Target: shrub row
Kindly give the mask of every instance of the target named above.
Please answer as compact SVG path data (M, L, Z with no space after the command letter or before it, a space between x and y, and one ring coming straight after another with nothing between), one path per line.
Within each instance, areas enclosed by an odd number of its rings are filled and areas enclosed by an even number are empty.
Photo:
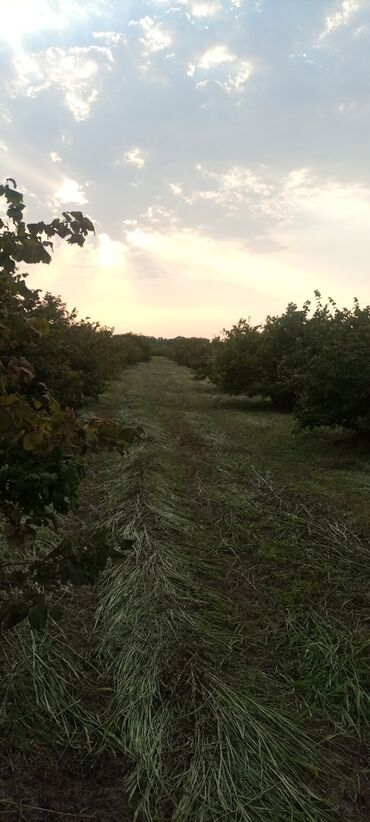
M292 302L281 315L267 317L263 325L253 326L244 319L211 341L189 339L175 341L168 353L180 364L185 364L192 368L197 378L209 378L221 391L235 395L261 396L271 401L276 409L292 411L302 427L329 426L341 426L361 432L370 432L370 307L361 308L356 298L352 307L340 309L332 299L323 304L320 293L315 291L316 302L313 307L308 300L300 309Z
M145 340L131 334L114 335L113 330L86 319L79 320L75 310L69 312L61 299L27 287L26 275L19 271L20 264L49 263L53 249L52 238L56 236L72 244L83 245L88 234L94 230L91 221L80 212L68 212L48 223L25 223L23 198L12 179L0 187L0 196L5 202L4 220L0 220L0 512L6 520L6 533L17 542L31 538L37 526L53 519L57 512L66 512L74 503L78 486L84 471L84 455L89 447L96 447L100 444L120 447L133 440L134 432L114 422L75 413L88 400L95 400L108 384L125 365L149 358L149 347Z

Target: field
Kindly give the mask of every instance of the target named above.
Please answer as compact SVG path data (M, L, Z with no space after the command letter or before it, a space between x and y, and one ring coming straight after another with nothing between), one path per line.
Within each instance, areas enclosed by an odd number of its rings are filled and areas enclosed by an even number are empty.
M2 679L3 752L0 791L0 812L6 820L84 819L155 822L315 822L369 819L370 802L367 774L369 699L368 569L370 526L370 449L341 430L297 433L290 415L275 412L266 404L218 395L210 383L193 381L189 370L158 356L149 362L130 367L102 398L99 410L143 426L146 438L125 455L109 454L93 458L80 495L80 510L59 523L71 535L77 523L107 529L116 545L129 538L136 540L124 563L112 564L95 590L66 588L45 633L32 634L25 623L9 635ZM57 538L52 528L39 533L37 550L48 549Z

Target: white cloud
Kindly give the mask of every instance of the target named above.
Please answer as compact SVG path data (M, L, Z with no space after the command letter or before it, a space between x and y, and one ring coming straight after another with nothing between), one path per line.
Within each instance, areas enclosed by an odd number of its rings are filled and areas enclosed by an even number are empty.
M361 8L360 3L356 0L342 0L339 4L339 10L326 18L325 27L319 38L322 39L339 27L348 24L353 14Z
M0 150L6 152L8 151L8 147L3 143L0 142Z
M50 159L51 159L53 163L58 163L62 161L62 159L60 155L56 152L52 151L51 153L50 151Z
M126 42L127 38L123 33L114 31L93 31L93 38L101 40L105 42L107 46L112 46L116 45L121 42Z
M237 59L235 54L229 51L226 45L215 45L208 49L202 56L198 64L198 68L209 69L220 64L227 62L233 62Z
M243 89L245 84L252 74L253 72L253 65L248 61L240 61L236 72L234 76L230 75L228 76L227 80L222 83L223 88L229 93L236 92L241 92Z
M171 38L169 34L150 17L147 16L138 20L132 20L129 22L129 26L140 26L144 32L144 36L139 40L144 46L147 53L155 53L167 48L171 45Z
M66 104L76 120L84 120L89 116L91 108L99 95L100 77L101 71L109 69L113 61L112 54L108 48L97 46L73 47L66 51L62 49L53 47L38 53L30 53L22 52L15 56L13 62L17 74L17 78L14 88L15 93L23 92L30 97L35 97L40 93L54 87L59 89L62 93Z
M59 190L54 193L54 198L58 203L67 205L72 204L85 204L87 200L83 187L74 180L67 177Z
M221 13L223 9L221 0L152 0L156 5L165 6L169 5L169 6L172 11L180 9L183 9L189 17L202 18L206 18L213 17Z
M141 169L144 165L148 155L148 153L142 149L138 147L132 147L129 151L125 152L123 156L123 162L130 164L137 168ZM118 160L118 164L122 164L122 160Z
M201 0L188 0L184 3L189 9L190 13L195 17L210 17L215 16L222 11L222 6L220 0L210 0L202 2Z
M160 227L165 226L169 228L174 228L178 223L178 218L175 213L175 212L159 204L154 204L146 209L141 216L144 225Z
M186 201L192 204L204 200L213 204L224 211L229 218L239 220L245 215L273 226L288 226L294 223L300 214L306 215L306 219L341 221L370 223L370 191L367 187L318 177L308 168L303 167L294 169L284 176L280 177L263 167L256 170L242 166L234 166L221 175L198 164L197 169L206 186L192 191Z
M198 199L211 201L224 209L231 216L238 215L241 208L247 206L251 213L269 213L274 206L275 188L273 182L267 179L267 175L259 174L246 167L234 166L222 175L198 165L197 169L201 174L206 183L208 180L212 187L193 192L189 201L194 202Z
M225 44L217 44L206 50L200 58L197 64L189 63L187 71L187 75L191 77L195 75L196 71L206 71L211 73L217 71L216 77L211 76L212 80L227 93L235 93L242 92L246 83L253 72L253 66L251 62L240 58L235 54L229 50ZM196 88L201 89L205 87L209 84L209 79L202 79L197 81ZM227 73L222 76L222 71L226 68Z
M17 0L17 2L7 4L6 11L3 12L1 20L0 40L4 39L16 50L21 49L22 40L34 32L39 32L43 30L62 30L71 25L75 25L79 20L83 20L90 15L98 14L103 7L104 0L84 0L83 4L80 0L59 0L55 2L51 0Z
M100 233L98 237L97 260L99 265L102 267L111 269L124 264L127 250L127 247L119 241L112 240L110 236L106 233Z
M173 194L177 195L181 195L183 190L181 185L176 183L169 183L169 187Z

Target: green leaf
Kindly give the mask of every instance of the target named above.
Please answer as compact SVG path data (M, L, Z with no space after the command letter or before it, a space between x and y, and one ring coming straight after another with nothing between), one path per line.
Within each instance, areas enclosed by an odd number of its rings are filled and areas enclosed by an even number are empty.
M30 321L30 325L33 331L34 331L41 337L48 335L50 330L50 325L47 319L37 318L39 319L33 319Z
M24 450L32 452L42 445L43 441L43 434L38 431L34 431L26 434L23 438L22 442Z

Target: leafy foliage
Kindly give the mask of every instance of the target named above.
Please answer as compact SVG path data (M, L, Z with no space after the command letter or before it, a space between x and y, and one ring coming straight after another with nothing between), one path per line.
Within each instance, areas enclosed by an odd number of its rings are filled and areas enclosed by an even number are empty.
M116 563L124 561L126 552L134 546L134 539L122 539L119 548L113 547L105 530L93 533L82 533L73 539L67 538L60 540L56 547L45 556L28 565L25 571L18 567L10 573L3 576L3 584L16 589L21 592L18 597L5 600L0 610L0 625L3 631L12 628L27 618L32 629L40 630L46 626L51 591L58 589L61 584L79 586L94 584L110 559Z
M206 338L201 338L193 337L191 338L178 337L164 341L166 346L159 346L159 352L163 355L168 356L180 365L186 366L192 369L197 379L203 379L209 374L211 351L211 342ZM160 341L158 339L157 346Z
M8 222L0 219L0 513L5 519L5 531L10 545L20 546L33 540L37 527L55 520L56 514L65 513L75 505L77 491L85 469L85 458L88 450L103 447L125 449L142 434L141 430L112 420L78 416L77 411L87 399L96 399L108 383L126 365L149 357L148 346L134 335L114 335L113 331L87 319L78 320L76 310L69 312L61 299L48 293L42 298L39 291L30 289L18 268L21 263L50 263L53 247L51 238L58 237L72 244L83 245L89 233L94 231L92 222L79 211L68 212L50 222L25 223L23 196L16 188L14 179L0 186L0 197L5 197ZM34 606L30 600L26 603L22 597L3 617L9 626L27 615ZM36 625L42 618L40 609L32 617ZM83 574L88 579L85 563ZM99 567L95 556L94 567Z
M213 342L213 349L214 355L213 360L212 379L223 392L234 394L244 393L246 385L250 394L258 393L262 377L261 366L261 337L258 326L252 327L245 319L241 319L230 331L224 331L224 338L217 337Z
M300 310L294 303L290 303L281 315L267 317L263 326L253 326L243 318L227 332L207 344L204 358L194 352L193 340L181 339L181 346L170 345L167 352L177 363L190 366L197 376L208 377L221 391L236 395L260 396L270 400L275 407L282 410L292 410L300 425L306 427L339 425L365 433L370 433L370 361L368 355L370 347L370 305L362 309L356 299L352 308L339 309L332 298L322 304L320 292L315 292L316 304L312 312L310 301L305 302Z
M318 294L315 312L307 324L307 331L305 345L302 354L302 370L291 377L296 387L297 399L294 413L302 426L312 427L319 425L335 426L339 425L364 433L370 433L370 306L361 309L356 299L352 309L339 309L332 300L327 304L322 304Z

